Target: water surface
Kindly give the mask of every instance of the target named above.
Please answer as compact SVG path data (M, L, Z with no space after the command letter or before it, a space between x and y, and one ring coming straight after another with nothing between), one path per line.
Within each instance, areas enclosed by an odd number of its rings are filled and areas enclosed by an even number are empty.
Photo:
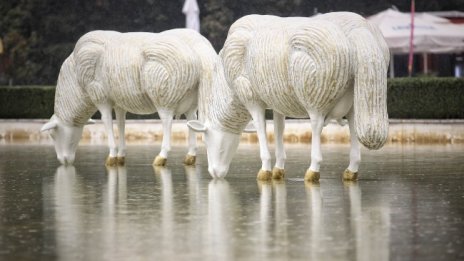
M165 168L152 168L151 163L160 145L129 145L126 167L107 168L103 165L108 149L103 145L81 145L78 150L75 167L59 167L52 145L0 145L0 260L267 260L464 260L464 145L417 146L411 145L401 146L389 145L378 151L363 150L359 182L342 183L341 174L348 164L349 145L324 145L320 184L305 184L303 177L309 163L309 145L287 145L287 173L285 182L256 182L256 176L260 163L258 145L241 145L225 180L212 180L207 172L206 155L201 146L196 167L186 167L181 164L186 149L182 146L174 147Z

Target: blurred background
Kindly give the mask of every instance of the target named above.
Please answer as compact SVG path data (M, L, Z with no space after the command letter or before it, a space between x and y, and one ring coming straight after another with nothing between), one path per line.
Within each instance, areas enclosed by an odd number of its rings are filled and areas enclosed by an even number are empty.
M99 29L123 31L139 31L156 32L185 26L185 17L182 11L184 0L163 1L159 0L89 0L85 1L71 0L0 0L0 85L54 85L62 62L71 53L75 43L80 36L89 31ZM233 22L242 16L253 13L286 16L306 16L333 11L352 11L367 17L393 7L402 12L410 12L411 0L381 0L377 1L363 0L221 0L199 0L198 4L201 23L200 32L209 39L218 51L225 40L228 29ZM437 14L451 18L453 22L464 22L464 16L459 12L448 12L464 10L464 0L428 0L416 2L416 12L427 12L448 11ZM455 67L463 62L461 55L453 53L428 56L429 65L425 74L436 76L455 76ZM395 60L395 77L407 76L407 55L398 55ZM414 75L424 74L423 57L416 53Z

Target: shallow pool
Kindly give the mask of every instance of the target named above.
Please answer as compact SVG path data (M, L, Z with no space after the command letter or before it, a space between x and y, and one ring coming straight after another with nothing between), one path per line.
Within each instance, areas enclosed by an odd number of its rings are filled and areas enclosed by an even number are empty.
M309 145L287 145L286 181L280 182L257 183L256 174L260 167L258 145L241 145L225 180L212 180L207 172L205 149L201 146L196 167L186 167L181 164L186 148L182 146L175 146L165 168L153 168L151 162L159 150L159 145L129 145L125 167L106 168L103 164L108 150L105 145L81 145L78 150L75 167L60 167L56 159L53 147L49 145L12 144L0 146L0 260L7 260L278 260L464 260L464 145L415 146L411 145L389 145L378 151L363 150L359 182L343 183L340 176L348 164L349 145L324 145L320 184L305 184L303 177L309 163Z

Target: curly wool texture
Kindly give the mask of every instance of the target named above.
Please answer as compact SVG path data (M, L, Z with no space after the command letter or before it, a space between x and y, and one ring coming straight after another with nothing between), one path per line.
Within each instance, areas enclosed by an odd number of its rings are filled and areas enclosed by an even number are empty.
M63 121L71 125L84 125L90 117L95 113L96 109L89 96L79 85L76 77L74 56L70 55L64 62L60 70L55 95L54 112L57 117Z
M335 12L318 16L315 18L333 22L340 26L353 46L356 52L356 57L354 85L354 104L356 133L360 142L370 149L378 149L384 145L388 136L387 90L387 70L390 58L389 49L378 27L370 23L362 17L356 14L348 12Z
M228 86L224 74L222 61L216 56L213 80L213 84L204 88L200 87L199 102L199 119L202 121L209 122L213 128L235 134L241 134L241 133L251 118L249 113L244 106L238 99Z
M314 18L283 18L272 16L249 15L241 18L232 25L221 53L225 69L226 78L231 88L243 104L258 104L292 117L306 117L308 113L316 111L328 117L342 117L346 115L334 115L330 114L340 99L350 88L354 88L354 98L355 122L358 138L368 148L380 148L386 140L388 132L388 117L386 111L386 74L389 56L384 40L378 36L378 32L361 17L351 13L332 13L328 15L321 15Z
M195 31L187 29L177 29L158 33L122 33L111 31L93 31L81 37L77 43L73 52L63 64L60 73L57 86L55 100L55 114L62 120L74 125L83 125L96 110L96 104L109 103L126 111L139 114L149 114L161 109L173 110L177 114L183 114L188 110L196 107L199 83L207 81L201 75L211 75L211 69L204 66L203 52L209 52L212 58L218 56L207 40ZM180 108L179 104L186 99L192 100L189 108Z

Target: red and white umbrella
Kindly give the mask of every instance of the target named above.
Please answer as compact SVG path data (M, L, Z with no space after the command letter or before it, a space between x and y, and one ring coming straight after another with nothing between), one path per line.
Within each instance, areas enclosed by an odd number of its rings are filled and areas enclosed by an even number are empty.
M448 19L443 18L423 13L416 13L414 17L414 34L413 38L414 52L419 53L456 53L464 51L464 26L451 23ZM395 54L405 53L409 53L409 46L411 27L411 17L409 13L404 13L396 11L392 9L389 9L367 18L368 20L377 25L380 29L387 43L391 52Z

